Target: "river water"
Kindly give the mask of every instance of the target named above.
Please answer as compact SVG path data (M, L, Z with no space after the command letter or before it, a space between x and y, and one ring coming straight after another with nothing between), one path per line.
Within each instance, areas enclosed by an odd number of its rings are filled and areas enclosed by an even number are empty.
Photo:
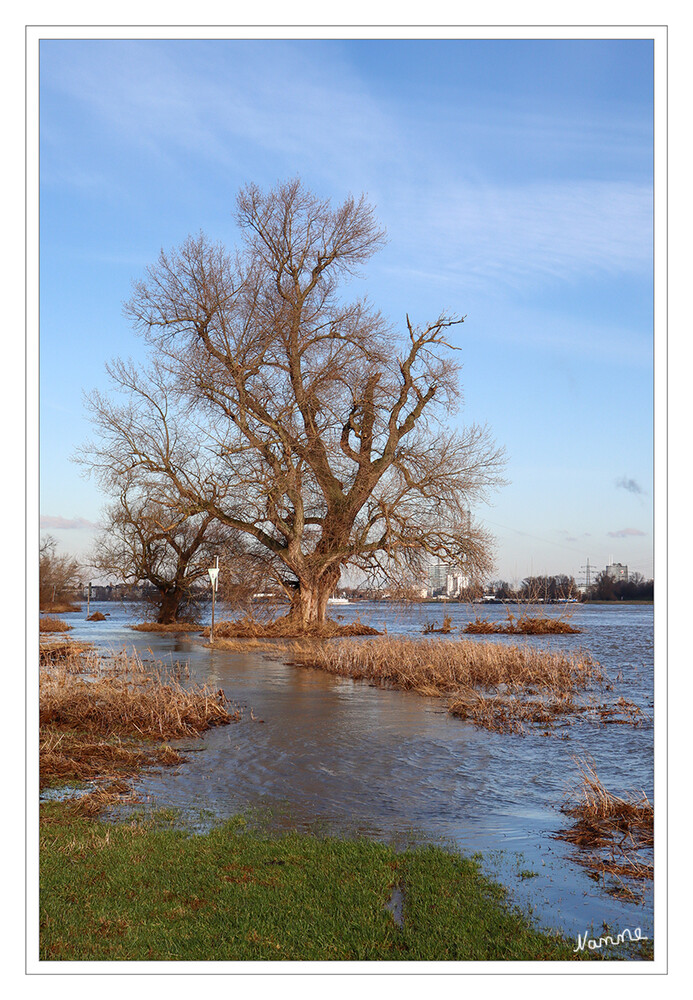
M571 621L581 634L527 638L478 636L472 641L521 642L552 649L585 648L606 670L615 686L608 698L623 696L643 709L645 721L636 727L578 720L553 736L490 733L446 714L444 701L375 687L284 663L281 653L233 653L207 647L196 634L135 633L127 626L139 617L138 607L94 602L90 609L110 614L105 622L86 622L84 612L61 616L73 626L70 637L89 640L101 648L137 650L145 657L188 664L191 678L222 689L242 710L242 722L213 729L196 740L173 743L194 750L180 767L142 774L136 790L154 808L176 808L194 828L243 812L274 828L311 829L340 834L358 833L402 845L427 841L447 843L467 853L482 852L484 870L507 887L514 902L524 908L531 906L538 923L574 936L591 928L599 935L605 922L613 931L640 926L644 935L653 937L653 896L651 882L640 886L643 895L637 901L617 899L575 862L575 849L551 836L571 823L559 810L578 777L573 755L591 754L604 785L614 793L644 790L653 800L653 610L651 606L579 606L571 610ZM345 623L356 618L394 634L420 637L424 624L450 614L457 629L476 615L505 618L505 608L425 604L407 606L365 602L331 608Z

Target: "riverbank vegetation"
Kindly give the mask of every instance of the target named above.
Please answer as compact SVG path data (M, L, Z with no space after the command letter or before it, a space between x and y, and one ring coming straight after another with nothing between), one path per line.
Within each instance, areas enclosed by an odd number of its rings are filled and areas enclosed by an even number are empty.
M559 722L568 722L576 716L588 717L596 722L638 724L642 714L638 707L622 698L606 705L593 698L597 689L610 690L610 684L600 666L583 650L565 652L470 640L415 640L388 637L360 642L321 643L310 647L296 646L292 651L292 662L299 666L312 667L331 673L433 697L448 697L449 713L492 731L524 733L527 725L539 725L549 732Z
M506 620L483 619L476 616L474 621L467 624L463 630L467 634L501 634L524 635L578 634L581 630L573 626L566 615L549 616L523 611L517 616L508 610Z
M397 853L387 845L365 840L340 840L290 832L278 838L248 830L239 818L204 835L190 835L176 828L175 817L165 816L113 825L71 814L64 804L50 803L42 806L41 829L40 957L44 960L209 960L396 961L577 960L602 956L574 950L574 942L536 929L527 916L509 906L503 889L483 877L477 863L433 846ZM401 895L401 907L388 907L396 888ZM628 958L624 949L612 957Z
M91 792L74 800L69 808L86 815L96 814L106 805L132 796L129 782L144 766L176 764L184 758L165 742L174 738L196 736L210 727L239 720L239 712L230 712L224 694L201 685L184 685L177 669L145 664L138 658L123 655L104 658L77 643L71 648L41 658L39 685L40 732L39 774L42 787L58 782L74 784L91 781Z
M574 800L565 804L562 811L576 821L571 827L556 834L556 838L567 842L580 849L575 860L586 868L593 877L605 881L609 876L607 891L622 898L633 899L639 895L634 883L653 878L652 850L654 846L654 807L643 791L620 797L607 790L598 776L594 761L589 757L584 759L574 758L580 777L580 784Z
M220 639L239 639L246 638L261 639L304 638L330 638L342 636L377 636L382 634L375 628L357 621L343 625L330 619L303 624L290 614L273 620L263 621L251 616L246 616L237 620L221 621L214 625L214 642ZM210 628L206 627L202 632L203 637L210 637Z
M59 619L51 617L41 617L39 620L39 633L58 633L70 631L73 627L65 622Z

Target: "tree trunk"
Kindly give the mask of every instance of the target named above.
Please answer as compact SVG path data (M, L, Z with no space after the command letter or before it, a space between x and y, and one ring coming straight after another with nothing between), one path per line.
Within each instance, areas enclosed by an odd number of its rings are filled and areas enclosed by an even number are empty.
M181 590L176 589L162 593L157 618L157 624L171 624L176 621L183 595Z
M338 568L325 572L319 578L304 578L299 581L299 587L292 602L290 617L297 620L300 625L307 628L324 623L326 617L327 601L332 594L340 579L340 569Z

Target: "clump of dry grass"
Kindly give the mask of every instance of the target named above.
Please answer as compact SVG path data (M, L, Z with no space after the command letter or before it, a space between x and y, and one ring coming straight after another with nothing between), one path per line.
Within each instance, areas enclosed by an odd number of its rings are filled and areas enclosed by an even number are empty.
M56 727L106 735L134 736L163 739L197 735L211 727L233 721L238 716L227 711L227 699L222 691L214 691L203 685L183 686L177 678L162 669L147 669L138 657L121 657L108 662L92 654L77 671L70 662L44 668L40 675L40 721ZM89 673L89 678L80 677L79 673Z
M552 617L536 615L525 612L516 617L509 610L505 621L476 618L474 622L467 624L463 631L469 634L508 634L531 635L566 634L578 634L580 630L572 626L564 616Z
M569 694L556 694L553 698L545 700L528 699L498 695L489 697L479 692L474 692L474 697L467 696L455 699L448 705L448 710L452 715L472 722L479 727L498 733L513 732L521 735L525 733L527 725L541 726L549 729L553 727L561 716L576 714L583 711L583 706L578 705Z
M107 616L100 612L97 611L87 617L86 621L105 621Z
M256 651L279 652L284 652L293 648L288 642L275 639L262 639L242 638L238 639L228 638L224 638L218 639L216 635L216 628L215 626L214 648L222 649L227 651L236 652Z
M74 731L61 731L55 728L45 726L41 729L39 747L41 788L53 781L83 781L95 779L134 777L143 766L154 764L169 765L181 762L184 758L168 745L140 744L113 736L101 739L83 735Z
M142 632L155 632L159 633L180 632L202 632L203 626L198 623L186 622L176 622L167 624L163 624L155 622L145 622L129 626L131 629Z
M233 621L221 621L215 624L214 631L215 644L218 638L325 638L355 636L382 635L378 630L358 621L343 625L329 619L323 622L305 625L288 615L268 622L262 622L247 616ZM208 626L201 634L207 638L211 634Z
M637 725L641 709L622 699L612 705L600 705L581 696L590 686L606 684L606 678L599 665L584 651L549 651L522 646L464 641L417 640L388 637L360 642L323 643L309 647L293 644L291 662L301 666L310 666L335 674L435 697L451 697L447 708L453 715L494 732L524 733L527 725L540 726L550 731L559 722L569 722L578 715L600 722L622 721Z
M66 632L71 630L72 626L65 622L59 619L50 617L39 618L39 633L47 633Z
M423 634L430 634L434 633L449 634L456 628L452 624L452 617L449 615L445 615L441 627L432 622L427 622L422 629Z
M41 602L39 611L55 614L61 614L65 613L78 612L82 610L81 604L77 603L62 601L64 602Z
M78 672L83 672L80 663L80 655L92 648L90 644L67 639L52 641L41 641L39 645L39 659L40 667L58 663L68 664L73 670L79 666Z
M577 800L564 805L561 811L577 820L573 826L554 835L556 839L565 841L581 849L581 855L574 859L585 868L592 877L604 879L608 875L616 879L608 888L610 892L624 898L635 898L636 894L624 879L640 881L654 878L651 860L643 861L637 853L644 850L649 854L654 844L654 808L643 791L620 797L608 791L598 776L594 761L588 757L584 759L573 757L580 775L580 785L577 795Z
M184 671L146 666L138 656L117 655L109 659L81 651L49 665L42 665L40 672L40 778L42 786L59 781L98 781L98 788L72 802L73 808L82 815L94 815L116 801L133 800L127 780L133 778L143 766L177 764L183 759L179 752L160 742L175 738L195 736L211 727L240 720L240 711L229 712L224 691L214 691L203 685L183 686L180 679Z
M474 688L503 689L504 693L541 690L560 694L582 689L591 681L602 681L603 675L598 664L585 652L555 652L516 646L508 646L470 641L447 642L387 637L375 640L322 644L311 649L295 649L297 663L355 679L368 679L424 694L437 696L464 692Z

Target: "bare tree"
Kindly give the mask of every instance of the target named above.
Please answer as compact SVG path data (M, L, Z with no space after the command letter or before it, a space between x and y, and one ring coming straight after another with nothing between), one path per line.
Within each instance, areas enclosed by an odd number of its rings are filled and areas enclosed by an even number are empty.
M170 624L194 607L201 583L208 582L207 571L218 555L227 564L237 535L218 522L208 513L182 517L176 513L175 506L123 489L117 501L105 510L103 531L96 542L90 562L96 569L122 582L129 583L149 582L157 591L157 623Z
M336 210L293 180L265 194L252 185L239 193L237 218L243 239L236 255L200 235L188 238L178 250L162 254L136 288L126 309L153 349L154 362L145 374L119 361L110 368L116 386L126 393L127 404L117 408L108 397L93 395L91 408L106 451L109 440L120 439L118 474L135 469L142 479L168 483L182 515L205 514L246 536L248 549L291 599L291 616L302 626L324 620L327 601L347 564L391 577L416 574L430 554L463 566L467 574L485 573L490 566L489 537L470 522L468 509L499 485L504 457L482 426L453 430L446 422L459 400L459 366L452 361L445 333L463 319L444 315L422 327L407 319L403 340L364 299L346 302L342 286L382 245L385 239L364 199L349 199ZM166 426L175 409L177 433Z
M51 535L46 535L41 540L39 551L39 606L41 610L73 610L72 603L79 584L81 569L80 563L70 555L57 555L57 542ZM79 610L79 605L75 605L74 610Z

